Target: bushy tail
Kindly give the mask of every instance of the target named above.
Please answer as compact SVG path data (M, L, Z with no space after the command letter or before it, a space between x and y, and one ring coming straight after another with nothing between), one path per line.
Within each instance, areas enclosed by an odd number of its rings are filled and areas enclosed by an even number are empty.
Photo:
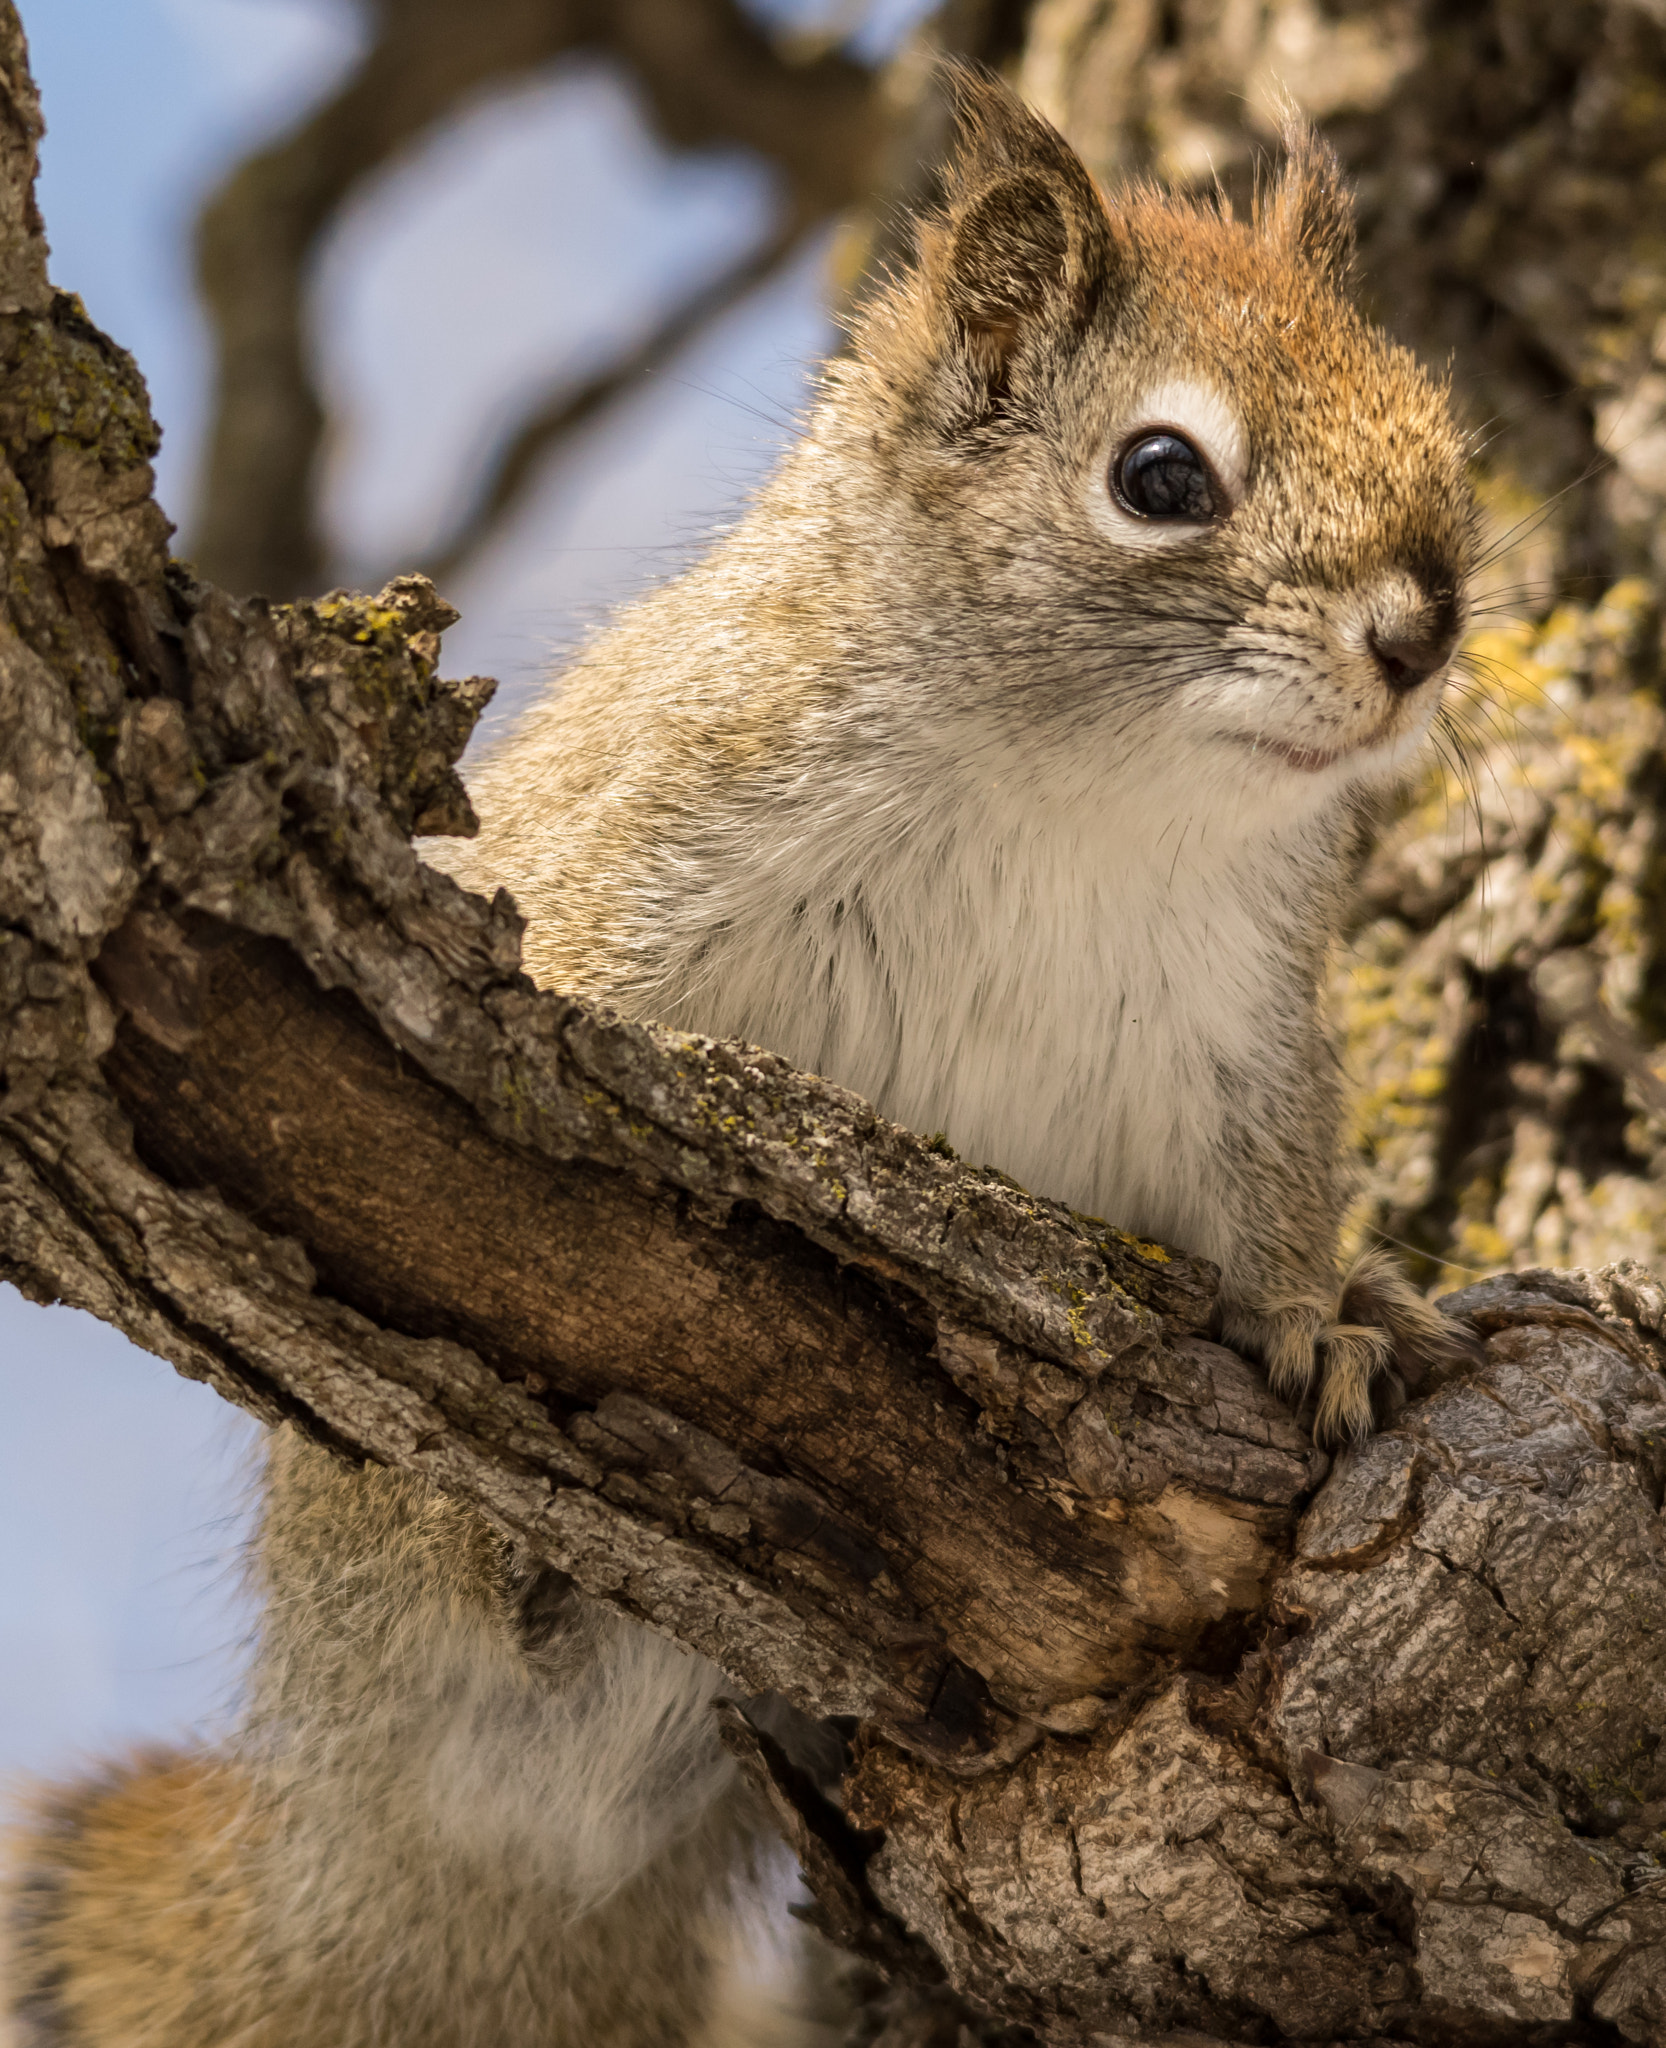
M255 2027L256 2014L234 2009L247 1944L249 1903L240 1875L248 1816L246 1789L234 1769L214 1757L151 1753L69 1786L40 1793L6 1844L5 2019L17 2048L231 2048L253 2048L273 2037Z

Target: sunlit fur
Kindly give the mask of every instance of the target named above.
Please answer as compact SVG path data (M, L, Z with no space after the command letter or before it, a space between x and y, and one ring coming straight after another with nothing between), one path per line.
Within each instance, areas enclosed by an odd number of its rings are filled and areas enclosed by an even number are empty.
M1443 685L1390 689L1368 639L1450 638L1461 624L1472 512L1445 394L1346 302L1348 204L1324 151L1298 134L1284 175L1248 225L1142 191L1108 211L1060 141L993 87L968 85L966 148L915 265L868 308L777 479L703 565L622 617L473 780L483 833L440 857L472 886L508 885L529 920L525 963L540 979L682 1027L755 1039L1045 1194L1220 1262L1226 1327L1294 1398L1319 1376L1319 1423L1334 1436L1368 1426L1374 1375L1447 1346L1446 1328L1384 1260L1338 1275L1337 1075L1316 995L1369 795L1418 751ZM389 1475L353 1476L293 1446L277 1458L262 1555L268 1602L252 1712L219 1840L241 1843L193 1942L223 2021L146 2029L84 2019L97 1942L61 1883L67 1852L36 1836L30 1957L48 2043L333 2048L669 2044L716 2037L717 1922L750 1834L703 1712L718 1677L666 1644L576 1605L542 1648L514 1618L504 1552L472 1517ZM1151 527L1119 508L1106 479L1128 436L1155 424L1188 434L1212 466L1229 514L1209 527ZM142 2008L132 1959L112 2010Z

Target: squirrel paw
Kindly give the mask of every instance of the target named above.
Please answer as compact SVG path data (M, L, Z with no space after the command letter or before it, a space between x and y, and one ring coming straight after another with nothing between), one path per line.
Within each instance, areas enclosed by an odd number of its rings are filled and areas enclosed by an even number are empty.
M1298 1407L1317 1379L1320 1387L1312 1433L1321 1442L1340 1443L1368 1436L1379 1420L1378 1405L1420 1382L1431 1365L1461 1363L1477 1356L1478 1342L1464 1326L1444 1316L1412 1286L1389 1255L1377 1251L1362 1255L1349 1270L1332 1313L1308 1299L1268 1305L1261 1314L1243 1318L1241 1333L1263 1359L1273 1391Z

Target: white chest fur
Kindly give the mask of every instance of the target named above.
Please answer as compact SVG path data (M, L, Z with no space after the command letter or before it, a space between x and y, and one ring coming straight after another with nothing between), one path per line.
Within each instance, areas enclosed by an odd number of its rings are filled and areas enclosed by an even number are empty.
M1231 1093L1276 1084L1279 1061L1306 1055L1295 1022L1304 1002L1288 954L1290 851L1174 805L1174 790L1039 805L1020 777L939 773L889 802L874 803L826 776L796 790L787 830L777 796L769 830L748 847L727 834L720 880L694 894L700 933L667 988L675 1021L717 1034L746 1036L868 1097L888 1116L926 1134L941 1131L965 1158L998 1167L1038 1193L1220 1260L1228 1255L1232 1222L1220 1204L1219 1148Z

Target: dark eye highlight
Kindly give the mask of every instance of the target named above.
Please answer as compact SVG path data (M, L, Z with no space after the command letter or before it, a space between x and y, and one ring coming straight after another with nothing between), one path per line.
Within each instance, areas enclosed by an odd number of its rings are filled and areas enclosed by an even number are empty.
M1226 511L1208 464L1192 444L1174 432L1158 431L1144 434L1130 442L1112 464L1112 487L1123 508L1141 518L1208 523Z

